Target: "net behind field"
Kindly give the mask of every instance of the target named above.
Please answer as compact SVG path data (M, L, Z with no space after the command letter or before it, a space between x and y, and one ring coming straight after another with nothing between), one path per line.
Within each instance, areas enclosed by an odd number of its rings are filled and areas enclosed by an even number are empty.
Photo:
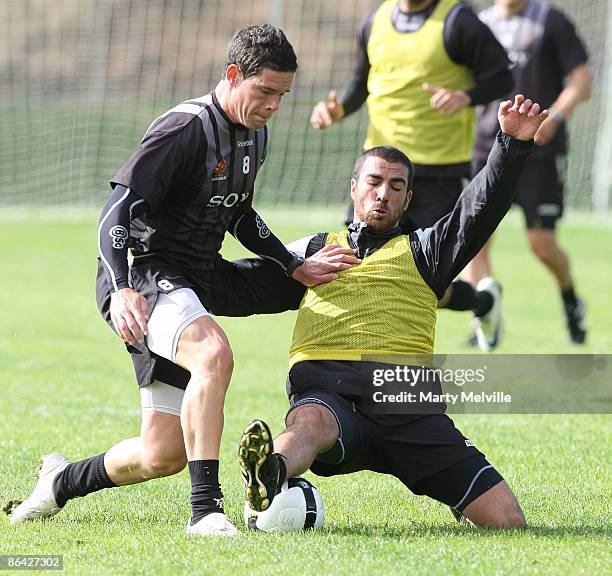
M231 34L240 26L268 21L282 26L297 52L300 66L294 86L271 125L269 158L258 181L258 201L267 203L334 204L348 197L348 181L354 159L363 142L367 118L365 108L325 133L311 130L308 120L313 105L333 88L341 91L350 77L356 28L377 1L267 0L219 1L203 0L4 0L0 5L0 202L5 205L100 204L108 192L108 181L134 150L150 122L160 113L180 101L204 94L215 86L223 71L224 51ZM590 207L592 162L604 98L600 86L604 60L606 0L556 2L572 17L589 48L596 83L592 100L579 109L571 122L572 151L569 166L568 206ZM491 3L475 2L477 9Z

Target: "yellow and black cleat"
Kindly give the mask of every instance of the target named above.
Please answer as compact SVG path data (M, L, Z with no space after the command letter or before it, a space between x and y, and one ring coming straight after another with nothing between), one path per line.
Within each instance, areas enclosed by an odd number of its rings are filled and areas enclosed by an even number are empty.
M246 494L246 499L251 509L261 512L269 508L273 498L278 493L279 473L278 457L274 452L272 437L270 430L266 423L260 420L253 420L245 429L240 440L239 453L239 459L245 482Z

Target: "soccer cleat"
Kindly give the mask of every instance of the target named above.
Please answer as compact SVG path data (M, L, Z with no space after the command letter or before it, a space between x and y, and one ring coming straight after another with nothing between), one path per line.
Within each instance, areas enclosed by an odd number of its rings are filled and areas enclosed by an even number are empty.
M38 475L38 481L32 493L28 498L12 509L9 518L10 523L13 524L37 519L50 517L58 513L62 508L57 505L53 491L53 482L57 475L65 469L70 462L65 456L59 453L54 453L43 456L41 460Z
M501 338L502 319L501 308L501 294L502 290L500 284L491 277L486 277L479 281L476 288L478 292L484 291L489 293L494 301L491 308L483 317L474 316L473 321L473 327L478 345L481 350L485 352L489 352L497 347Z
M246 500L250 508L258 513L268 509L274 497L279 491L279 481L280 469L278 461L279 456L273 453L273 445L272 436L269 428L262 420L254 420L246 427L240 441L239 454L239 460L245 482Z
M478 346L478 341L477 337L475 333L472 334L472 335L467 338L465 342L465 346L472 348L474 348Z
M238 535L238 531L234 525L229 520L224 513L211 513L199 520L196 524L192 525L188 523L186 531L188 535L211 536L227 536L232 537Z
M585 308L584 303L578 298L575 306L564 305L567 323L567 328L569 333L570 341L576 344L583 344L586 339Z

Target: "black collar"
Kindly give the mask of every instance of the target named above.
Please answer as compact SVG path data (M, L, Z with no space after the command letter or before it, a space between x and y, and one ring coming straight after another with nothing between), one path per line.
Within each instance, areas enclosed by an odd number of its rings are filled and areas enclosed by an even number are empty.
M354 222L348 226L348 241L351 248L356 249L358 258L362 259L370 255L387 243L390 240L398 236L402 235L402 230L398 226L384 232L376 232L370 228L366 223L360 222Z
M232 122L218 100L214 89L212 92L212 99L213 103L229 127L238 130L248 132L250 129L241 124Z

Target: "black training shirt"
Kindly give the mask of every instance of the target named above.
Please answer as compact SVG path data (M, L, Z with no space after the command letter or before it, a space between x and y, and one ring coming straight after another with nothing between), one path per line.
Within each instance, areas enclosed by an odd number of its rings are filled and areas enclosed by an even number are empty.
M111 181L112 186L120 184L130 189L146 202L148 210L131 221L129 243L136 260L153 255L176 266L192 281L200 285L207 284L226 231L251 207L256 174L265 160L267 141L267 128L251 130L231 122L212 93L201 98L184 102L156 119L148 129L138 149Z
M586 51L576 32L574 27L564 14L547 3L530 0L523 11L505 18L495 6L482 11L479 16L491 29L497 38L507 51L513 64L512 69L515 84L514 93L520 93L540 104L543 109L550 107L564 88L564 80L574 68L585 63L588 58ZM499 128L497 117L499 101L494 101L479 110L477 134L474 156L475 163L479 166L483 165ZM562 125L551 142L544 146L535 148L531 160L551 158L566 151L566 141L565 126Z

